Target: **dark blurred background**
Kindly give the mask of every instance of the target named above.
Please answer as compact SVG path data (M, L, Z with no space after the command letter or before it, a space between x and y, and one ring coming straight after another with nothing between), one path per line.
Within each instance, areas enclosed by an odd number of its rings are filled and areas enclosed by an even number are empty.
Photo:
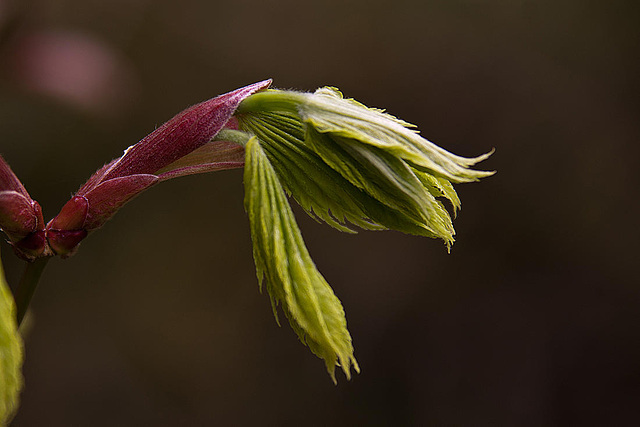
M224 2L197 0L0 0L0 151L50 219L93 171L188 105L271 76L277 87L311 90L323 85L337 85L345 94L417 124L424 136L459 155L474 156L496 147L496 153L480 166L499 172L481 183L458 186L464 206L456 221L457 241L449 255L441 242L389 232L340 233L295 211L312 256L343 302L362 373L333 386L321 362L300 343L288 325L276 326L267 296L258 292L244 207L241 170L182 178L153 188L127 206L101 230L90 236L71 260L50 262L34 300L26 343L25 388L15 426L267 425L271 426L442 425L453 426L640 425L640 305L638 200L640 4L636 1L333 0L321 2L239 0ZM23 267L5 243L1 244L9 282L16 282Z

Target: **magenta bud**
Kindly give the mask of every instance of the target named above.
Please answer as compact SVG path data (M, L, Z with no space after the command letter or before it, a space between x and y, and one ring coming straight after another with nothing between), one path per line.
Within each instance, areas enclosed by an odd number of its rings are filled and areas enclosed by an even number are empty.
M18 241L26 237L31 233L35 231L38 223L38 218L31 200L19 193L14 191L0 191L0 227L11 241Z
M43 229L43 220L41 208L37 202L29 200L20 194L12 191L0 192L0 227L7 236L17 255L26 260L31 261L40 256L44 256L47 251L45 233Z
M44 234L44 222L41 209L38 203L32 199L20 181L3 158L0 155L0 228L7 236L17 255L27 260L32 260L46 253L46 240Z
M265 80L210 99L186 109L169 120L139 142L127 150L124 155L109 168L100 179L104 181L113 178L136 174L153 174L209 142L227 123L239 105L245 98L258 91L269 87L271 80Z

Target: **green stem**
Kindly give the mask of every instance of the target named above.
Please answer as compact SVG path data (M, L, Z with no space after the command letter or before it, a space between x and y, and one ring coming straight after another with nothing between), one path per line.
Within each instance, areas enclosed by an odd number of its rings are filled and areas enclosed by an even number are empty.
M20 325L26 313L28 307L36 288L43 271L50 257L44 257L28 263L27 264L17 288L14 296L17 310L17 324Z

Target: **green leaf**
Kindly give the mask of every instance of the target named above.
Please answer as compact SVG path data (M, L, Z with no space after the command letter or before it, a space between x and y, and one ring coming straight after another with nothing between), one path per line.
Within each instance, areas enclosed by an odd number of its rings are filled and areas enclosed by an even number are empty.
M264 277L277 320L276 306L280 304L291 325L303 343L309 346L312 352L324 360L331 377L335 383L335 366L339 365L349 379L351 365L359 373L359 369L353 354L353 348L342 305L311 259L294 218L284 190L258 138L252 138L246 145L245 174L245 208L249 217L257 274L261 286Z
M16 318L16 310L13 298L8 286L5 280L1 262L0 263L0 425L7 425L11 420L18 406L18 402L19 394L23 384L21 370L23 358L22 349L22 341L17 329Z

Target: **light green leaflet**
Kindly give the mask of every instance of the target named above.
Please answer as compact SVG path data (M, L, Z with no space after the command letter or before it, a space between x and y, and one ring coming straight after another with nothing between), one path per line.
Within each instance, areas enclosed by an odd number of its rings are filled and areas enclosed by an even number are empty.
M259 281L266 279L266 285L277 320L276 307L280 304L291 325L302 341L318 356L324 359L328 371L335 383L335 366L339 365L349 379L351 366L359 371L353 352L351 337L347 329L344 311L340 302L314 264L310 257L294 218L285 193L275 172L261 145L255 137L247 142L244 179L245 185L245 208L249 217L255 262Z
M0 261L0 425L7 425L12 418L15 411L17 409L19 393L22 386L22 380L21 369L23 357L22 352L22 341L17 329L15 307L12 295L6 282L4 276L4 272Z

